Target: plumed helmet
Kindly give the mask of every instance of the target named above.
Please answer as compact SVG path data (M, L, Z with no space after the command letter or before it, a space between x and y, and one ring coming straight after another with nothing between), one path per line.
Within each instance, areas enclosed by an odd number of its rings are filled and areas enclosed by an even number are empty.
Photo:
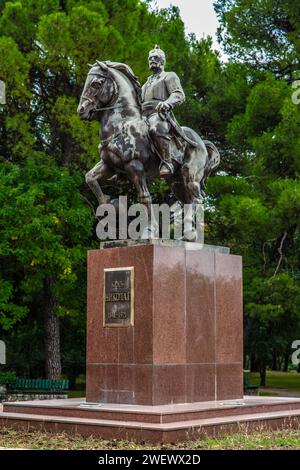
M154 53L159 55L161 58L164 64L165 64L166 60L165 54L163 50L161 49L160 49L159 45L156 44L152 50L150 50L149 55L150 58L150 55L154 54Z

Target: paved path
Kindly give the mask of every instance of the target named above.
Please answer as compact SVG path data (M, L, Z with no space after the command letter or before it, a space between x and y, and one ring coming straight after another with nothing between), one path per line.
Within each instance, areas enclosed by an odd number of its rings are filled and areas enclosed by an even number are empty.
M291 397L300 398L300 392L296 391L291 391L283 389L273 388L275 389L267 388L260 388L260 391L264 391L268 393L270 396L285 397Z

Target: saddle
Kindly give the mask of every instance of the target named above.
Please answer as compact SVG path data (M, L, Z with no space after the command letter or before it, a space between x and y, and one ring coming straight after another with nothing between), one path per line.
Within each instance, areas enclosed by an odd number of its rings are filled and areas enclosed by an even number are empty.
M193 147L197 147L199 145L187 137L182 129L176 120L172 112L165 113L159 113L162 120L167 120L170 125L170 131L169 135L170 139L170 150L171 158L177 162L181 165L183 164L184 155L187 144ZM149 136L150 141L155 152L159 155L158 151L150 135ZM148 124L147 114L144 118Z

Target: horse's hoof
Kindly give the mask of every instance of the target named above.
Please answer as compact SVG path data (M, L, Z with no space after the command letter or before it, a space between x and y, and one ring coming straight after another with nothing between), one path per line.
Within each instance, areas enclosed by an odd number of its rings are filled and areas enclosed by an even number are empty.
M196 242L197 240L197 232L195 231L190 231L192 232L188 232L184 233L183 240L183 241L190 242Z
M142 197L139 199L139 203L142 204L147 204L145 205L151 204L152 200L151 196L147 197L146 195L145 197Z
M149 227L145 227L142 233L141 239L148 239L146 240L153 239L157 239L158 237L158 231L156 227L154 226L147 226Z
M167 177L172 176L174 172L174 168L172 164L162 164L160 171L160 176L164 178Z
M99 200L99 205L103 204L107 204L111 201L111 197L108 195L102 195L104 196L100 199L102 200Z

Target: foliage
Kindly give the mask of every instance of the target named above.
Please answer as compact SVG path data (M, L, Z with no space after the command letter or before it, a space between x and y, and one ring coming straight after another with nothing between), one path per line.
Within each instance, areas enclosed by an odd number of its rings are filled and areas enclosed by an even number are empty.
M0 370L0 384L9 384L14 382L16 378L16 372L14 371L5 371L1 372Z
M0 331L8 346L7 356L21 376L43 375L43 363L51 362L46 344L50 340L45 323L59 317L60 326L62 370L72 378L83 369L85 336L86 250L98 246L94 234L94 200L84 183L84 175L98 160L98 122L81 122L76 111L89 63L108 59L128 63L143 83L149 73L147 66L147 52L156 42L167 52L167 69L175 71L181 78L187 101L175 113L180 122L193 128L220 148L222 157L218 174L208 180L206 200L206 243L230 246L233 253L242 254L244 261L245 338L247 356L255 354L264 367L278 357L289 357L291 341L300 336L299 287L299 232L300 108L292 103L290 85L299 70L299 4L293 0L215 0L215 7L221 22L220 37L228 57L223 63L218 52L213 51L211 38L198 40L192 35L186 36L178 8L156 9L153 1L125 0L67 0L20 0L16 2L0 0L0 79L6 82L7 104L0 109ZM134 202L136 195L131 185L122 180L117 184L109 182L104 190L115 197L126 192ZM157 180L151 187L155 201L166 196L166 184Z
M290 83L295 71L299 70L299 5L289 0L255 2L251 0L218 0L215 7L221 21L220 33L225 48L232 58L242 63L248 62L247 69L252 80L251 89L246 98L244 108L227 124L226 141L246 162L239 177L223 183L224 193L220 193L217 179L210 182L215 210L209 215L214 237L225 236L228 244L234 249L238 248L244 259L245 346L248 354L256 357L263 371L267 364L272 365L282 356L287 368L292 342L300 336L299 285L299 206L299 152L300 118L299 107L292 103L292 90Z
M300 7L299 3L292 0L216 0L215 7L222 25L219 30L219 36L230 56L248 62L261 69L271 71L274 75L282 77L292 77L294 72L299 70L299 54L300 50L299 33L299 25Z

